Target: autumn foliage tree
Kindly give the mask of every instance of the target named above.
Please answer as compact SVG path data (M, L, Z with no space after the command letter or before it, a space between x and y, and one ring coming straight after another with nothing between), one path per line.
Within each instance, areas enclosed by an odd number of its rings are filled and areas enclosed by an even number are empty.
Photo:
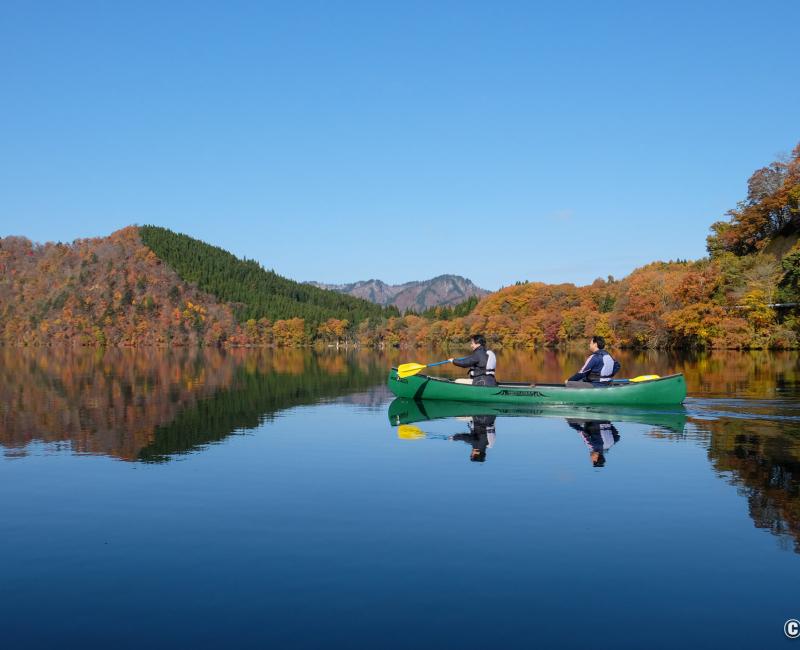
M707 242L710 257L695 261L655 262L637 269L624 279L599 278L587 286L522 281L478 300L472 298L459 305L400 315L399 311L288 280L249 260L240 260L223 250L159 227L126 228L104 238L40 245L19 237L0 238L0 336L5 343L32 345L59 343L102 346L187 345L300 347L317 342L329 345L347 343L374 347L463 346L472 333L483 332L493 347L564 346L601 333L612 345L643 348L793 348L800 339L800 318L796 305L800 300L800 144L788 158L759 169L749 178L745 199L727 214L728 220L713 223Z

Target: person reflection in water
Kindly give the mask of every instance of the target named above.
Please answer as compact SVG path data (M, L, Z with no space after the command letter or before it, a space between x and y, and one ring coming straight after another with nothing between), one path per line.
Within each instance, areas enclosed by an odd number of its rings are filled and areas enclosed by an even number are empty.
M470 455L471 462L485 462L487 449L493 446L495 439L495 424L496 416L477 415L471 417L469 421L470 432L452 435L450 439L463 441L471 445L472 449Z
M582 434L584 441L590 449L590 457L593 467L603 467L606 461L605 457L610 448L618 442L620 438L618 431L614 425L610 421L598 420L587 420L566 418L568 425Z

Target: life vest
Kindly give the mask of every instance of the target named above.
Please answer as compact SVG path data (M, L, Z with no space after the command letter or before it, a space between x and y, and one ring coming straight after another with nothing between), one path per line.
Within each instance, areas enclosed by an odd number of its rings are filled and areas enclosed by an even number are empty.
M488 375L495 376L497 363L495 354L492 350L487 350L487 354L486 373Z
M600 355L602 358L603 364L599 373L595 371L591 372L587 377L588 381L595 382L607 382L618 372L621 366L606 350L602 349L595 352L593 356Z

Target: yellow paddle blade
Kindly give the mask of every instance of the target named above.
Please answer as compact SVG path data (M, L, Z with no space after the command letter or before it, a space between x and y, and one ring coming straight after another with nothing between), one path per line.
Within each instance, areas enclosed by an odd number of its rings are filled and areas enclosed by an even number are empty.
M416 426L412 425L399 425L397 429L397 434L399 439L408 440L415 440L425 438L426 434Z
M417 363L406 363L398 366L398 377L403 378L408 377L416 374L426 367L426 365Z
M631 382L641 382L654 380L660 378L660 376L653 374L651 375L644 375L638 376L629 380Z

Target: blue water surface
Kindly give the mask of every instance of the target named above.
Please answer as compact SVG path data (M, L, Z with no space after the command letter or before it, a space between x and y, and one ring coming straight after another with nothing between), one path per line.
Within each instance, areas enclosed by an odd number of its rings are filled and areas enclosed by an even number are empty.
M468 417L415 422L418 438L402 438L386 414L392 398L379 384L359 392L360 400L338 395L274 411L255 426L235 429L225 436L151 461L83 451L74 440L7 444L0 462L0 632L3 648L122 648L227 647L290 648L783 647L783 621L800 617L797 484L785 479L778 492L753 474L766 466L767 477L794 470L797 430L794 419L762 434L758 420L726 418L707 400L688 401L685 424L677 428L632 421L613 422L620 439L605 454L605 466L594 467L583 435L560 417L499 417L484 462L471 462L471 446L450 436L471 431Z

